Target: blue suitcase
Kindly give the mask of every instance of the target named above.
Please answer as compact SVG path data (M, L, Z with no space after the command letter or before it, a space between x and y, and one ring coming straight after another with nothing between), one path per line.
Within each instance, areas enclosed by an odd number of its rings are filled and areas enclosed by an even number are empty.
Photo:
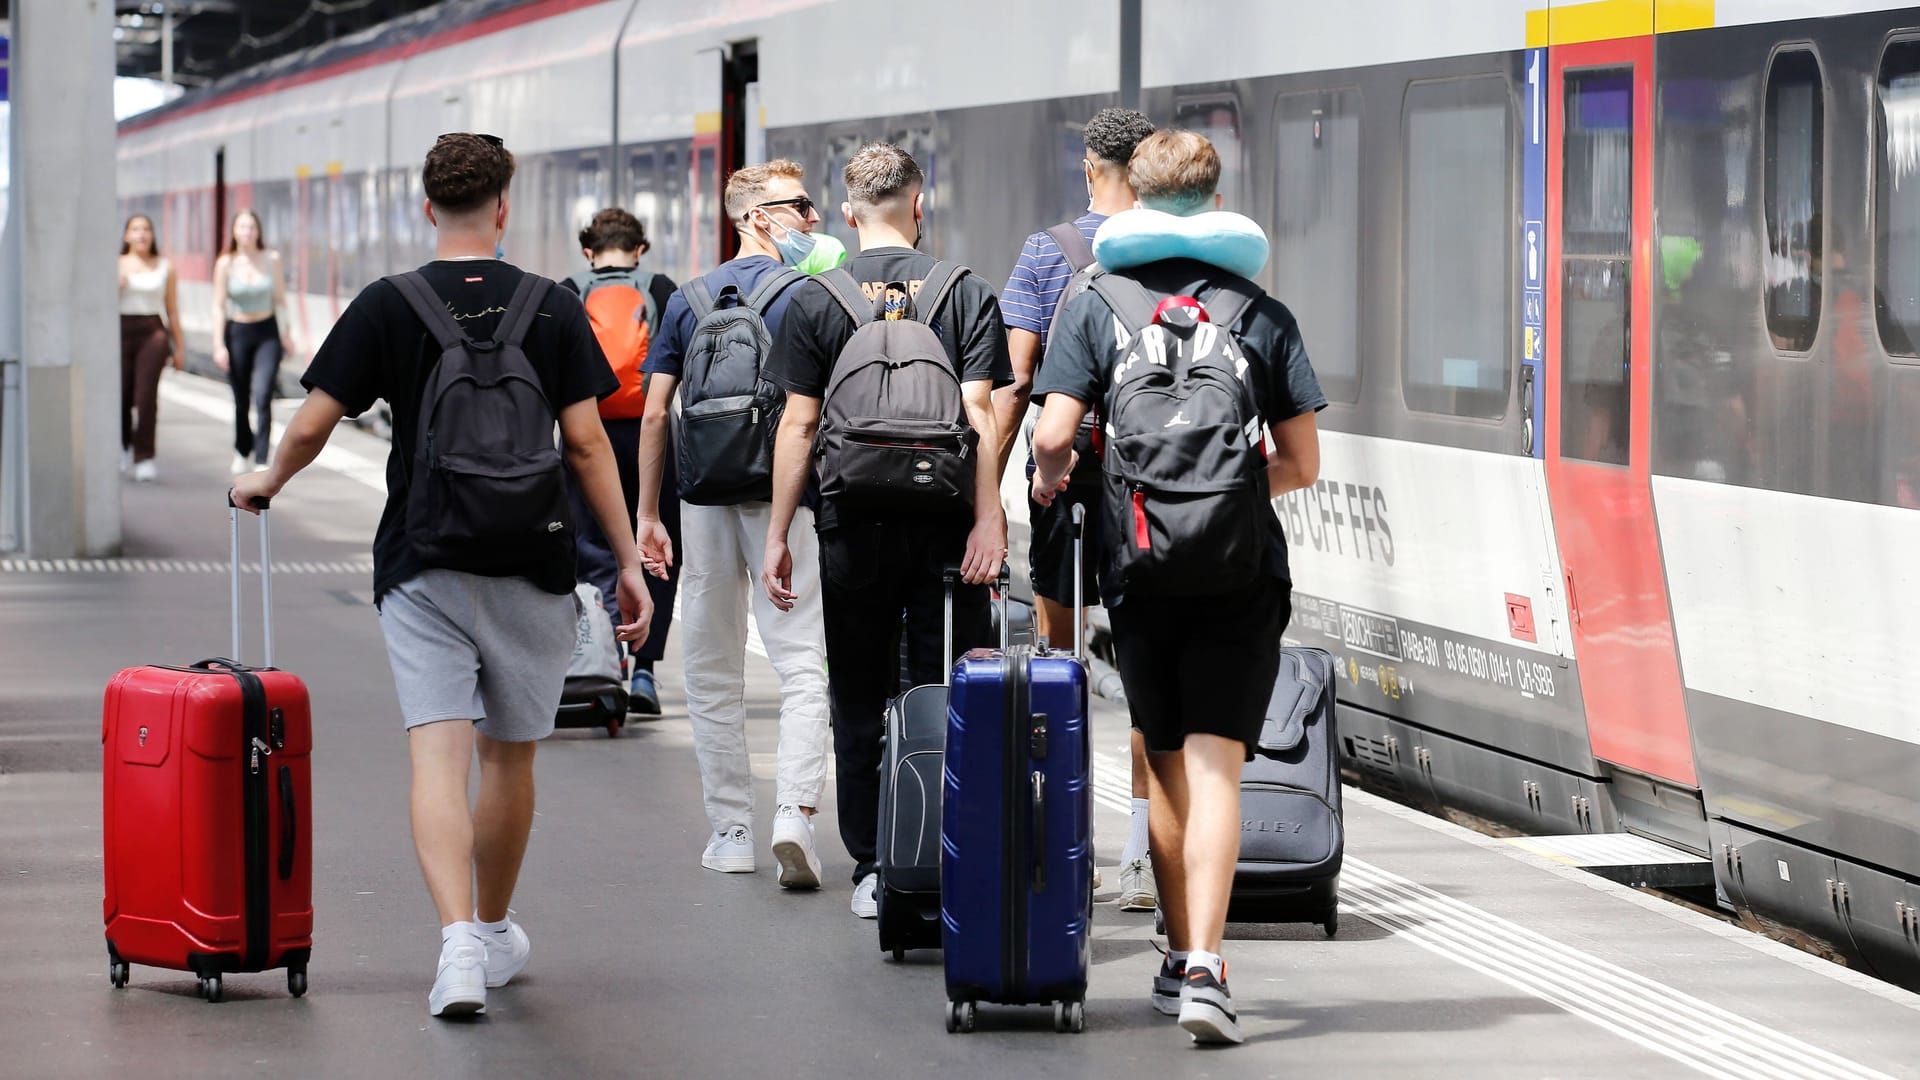
M1087 674L1082 661L1073 655L1018 645L1000 650L971 650L956 666L951 680L942 805L941 906L949 1031L972 1031L979 1002L1013 1005L1053 1004L1056 1031L1083 1031L1090 953L1093 853Z

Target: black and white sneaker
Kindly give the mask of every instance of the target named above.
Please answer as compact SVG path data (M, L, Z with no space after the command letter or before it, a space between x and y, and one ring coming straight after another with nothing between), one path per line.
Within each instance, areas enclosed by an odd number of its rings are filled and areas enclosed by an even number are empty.
M1183 985L1179 1013L1179 1025L1192 1036L1195 1043L1208 1044L1238 1044L1244 1041L1224 978L1216 976L1212 969L1190 967Z
M1184 963L1176 965L1171 957L1165 957L1160 971L1154 976L1151 1003L1158 1012L1167 1016L1178 1016L1181 1011L1183 985L1186 977L1186 967Z

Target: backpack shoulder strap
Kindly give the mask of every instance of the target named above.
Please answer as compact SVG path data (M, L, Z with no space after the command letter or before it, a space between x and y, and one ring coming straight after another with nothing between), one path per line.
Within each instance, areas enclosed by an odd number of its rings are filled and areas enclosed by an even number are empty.
M566 280L573 288L583 302L597 282L595 271L590 268L570 275Z
M553 285L550 279L525 271L501 319L500 325L504 333L497 335L498 342L520 348L534 318Z
M971 271L964 266L949 261L938 261L929 271L923 280L918 294L915 298L914 309L918 321L931 325L935 314L944 304L948 296L959 280ZM921 303L921 298L928 298L925 303Z
M657 333L659 320L662 314L654 295L653 288L657 275L651 272L635 271L631 272L633 286L640 294L642 299L641 310L650 335Z
M385 280L392 284L433 335L443 352L467 341L467 336L421 273L416 270L388 276Z
M1209 321L1224 329L1231 330L1261 296L1265 295L1263 290L1252 282L1236 275L1224 275L1206 282L1207 297L1203 302L1208 311Z
M1127 328L1129 333L1136 333L1153 322L1160 298L1136 279L1119 273L1105 273L1094 277L1090 285L1091 291L1096 292Z
M696 323L703 319L715 309L716 303L715 298L704 277L695 277L682 288Z
M746 299L746 305L763 316L772 302L788 288L805 279L806 275L796 269L784 268L781 272L764 276L759 284Z
M1076 273L1095 263L1096 259L1090 245L1075 222L1063 222L1044 230L1055 242L1067 260L1072 270Z
M857 280L844 267L837 267L814 276L814 280L818 281L849 315L857 327L871 321L871 313L863 314L853 298L856 294L864 296Z

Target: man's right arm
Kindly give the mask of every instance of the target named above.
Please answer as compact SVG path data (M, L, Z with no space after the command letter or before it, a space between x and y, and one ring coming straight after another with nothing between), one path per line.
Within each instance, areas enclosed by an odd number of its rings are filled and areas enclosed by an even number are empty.
M1003 475L1009 463L1031 400L1034 374L1040 357L1041 341L1039 334L1025 329L1009 326L1006 333L1007 344L1012 373L1012 383L993 392L993 406L999 438L997 476Z
M772 466L773 494L771 518L767 535L763 579L770 598L781 611L791 610L797 595L791 591L792 564L787 538L803 494L811 461L811 450L820 418L822 399L789 391L776 436Z
M659 510L663 481L663 467L667 449L671 401L679 380L671 375L656 373L647 376L647 397L640 432L637 467L638 542L648 571L665 580L674 558L670 537L661 519Z

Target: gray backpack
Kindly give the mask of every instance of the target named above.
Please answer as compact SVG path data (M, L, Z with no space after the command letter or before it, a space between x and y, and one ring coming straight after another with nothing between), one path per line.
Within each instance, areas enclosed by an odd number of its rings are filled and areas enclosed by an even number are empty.
M499 336L486 342L469 339L419 271L387 277L432 334L442 351L420 399L406 516L408 539L427 565L486 574L513 573L557 559L571 564L574 551L565 465L555 437L556 416L538 374L522 350L522 342L553 282L525 272L499 322Z
M1051 227L1045 231L1054 241L1068 262L1072 275L1062 290L1049 317L1046 354L1050 356L1055 338L1052 332L1070 302L1092 287L1092 281L1104 271L1098 264L1092 249L1076 222L1064 222ZM1098 482L1101 474L1101 450L1098 409L1089 409L1077 433L1073 447L1078 456L1070 477L1070 486L1075 487Z
M839 355L824 396L815 453L822 496L850 504L898 510L971 510L974 500L978 435L968 422L956 367L930 322L967 268L942 260L927 273L914 300L904 282L889 282L864 313L853 297L864 295L851 273L839 268L817 276L858 327ZM888 293L902 296L903 306L894 316L888 312Z
M675 419L680 499L698 505L732 505L771 498L773 440L784 406L785 394L761 376L772 339L763 319L768 308L784 290L805 278L798 270L787 269L764 276L751 295L743 299L737 285L727 284L714 296L704 278L693 279L682 290L697 321L685 353L680 391L681 408Z

